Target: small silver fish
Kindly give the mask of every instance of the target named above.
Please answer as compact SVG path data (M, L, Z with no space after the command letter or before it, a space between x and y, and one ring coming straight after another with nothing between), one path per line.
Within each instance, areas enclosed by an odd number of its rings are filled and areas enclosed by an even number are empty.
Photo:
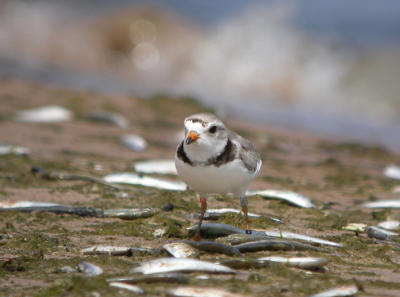
M289 239L293 239L300 240L312 243L317 243L317 244L333 246L338 247L343 247L343 245L338 243L333 242L305 235L298 234L290 232L269 230L266 230L265 233L267 235L273 237Z
M103 185L112 188L116 190L121 190L120 187L107 183L101 179L92 176L82 175L73 174L55 171L52 171L48 173L44 172L43 175L46 179L53 180L70 180L74 181L77 180L88 181L94 183Z
M270 267L272 263L265 261L258 261L257 259L239 258L235 258L237 259L233 259L223 260L217 263L223 265L224 265L234 269L250 269L259 268Z
M348 286L343 286L339 287L329 290L310 296L311 297L336 297L353 296L358 293L359 289L354 285L346 285Z
M109 283L109 286L114 287L121 289L124 289L137 294L144 294L144 291L140 287L133 285L121 282L113 282Z
M95 246L89 247L81 250L81 253L85 255L102 255L117 256L132 255L131 248L129 247L111 246L107 246L97 245Z
M315 206L311 199L307 197L297 193L289 191L279 190L258 190L254 191L249 191L245 194L248 196L259 195L265 198L283 200L291 204L304 208L314 208Z
M234 226L226 224L214 223L203 223L201 226L201 233L203 236L210 237L216 237L227 236L231 234L245 234L245 230L243 229L238 228ZM186 229L191 233L194 233L197 229L198 225L197 224L193 226Z
M0 145L0 156L11 155L15 155L19 156L24 155L28 155L30 154L30 150L28 148L20 146L4 145Z
M363 207L370 208L400 208L400 199L396 199L398 200L384 200L367 203L363 204Z
M136 276L120 277L109 279L106 280L109 282L119 282L135 284L138 283L161 283L165 282L166 283L188 283L189 281L188 277L183 274L179 273L158 273L156 274Z
M136 174L132 173L117 173L115 174L111 174L104 177L104 181L111 183L124 184L135 185L139 185L143 186L156 188L160 189L176 191L185 191L187 187L185 183L165 180L157 178L146 176L140 176Z
M160 210L155 208L134 208L132 209L112 209L104 210L103 214L105 218L106 217L118 218L126 220L131 220L141 218L145 218L150 217L158 213L159 213Z
M273 239L254 241L240 244L235 246L241 253L251 252L255 252L265 250L285 250L283 251L292 250L322 250L318 248L311 245L309 245L293 241Z
M241 254L239 250L235 247L223 243L212 241L193 241L185 240L183 242L199 250L207 252L216 253L220 253L232 256L240 256Z
M138 135L128 134L130 135L125 135L121 136L121 140L122 144L126 146L128 148L134 151L142 151L146 149L147 147L147 141L142 137Z
M137 267L131 269L130 273L135 273L152 274L156 273L179 272L206 272L211 273L234 274L238 272L228 267L204 261L186 258L162 258L142 263Z
M383 221L385 222L380 222L378 225L378 227L388 230L398 230L400 227L400 221Z
M329 261L327 258L311 257L287 257L275 256L271 256L269 257L265 257L259 258L256 260L261 261L265 261L275 263L281 263L289 266L294 267L305 269L319 269L326 265Z
M216 241L219 242L227 244L236 245L243 243L262 240L271 239L271 237L264 234L233 234L223 237L217 238Z
M399 166L391 165L389 166L387 166L384 170L384 175L389 178L396 179L400 179L400 168Z
M71 121L73 117L73 113L69 110L63 107L55 105L50 106L45 106L33 109L27 110L18 111L15 117L16 121L22 122L39 123L64 122Z
M96 111L97 112L93 112L88 115L89 120L97 122L102 122L109 123L113 124L122 128L127 128L129 125L129 121L123 116L117 113L112 112L108 112Z
M187 244L183 242L172 242L174 243L170 243L163 245L163 248L170 254L176 258L181 258L198 257L199 255L198 251L190 245Z
M89 276L95 276L99 275L103 273L103 269L95 265L85 261L79 263L77 267L79 272L82 272Z
M215 220L221 217L222 215L227 214L239 214L243 215L243 212L239 211L241 210L230 208L222 208L220 209L207 209L205 213L204 218L206 220ZM252 213L248 213L248 217L257 218L261 217L261 215L256 214ZM201 216L200 215L200 214L194 214L191 216L195 219L196 219Z
M150 255L157 256L161 254L162 253L162 249L160 248L155 248L137 247L132 247L130 248L132 255Z
M381 240L387 240L391 238L393 236L397 236L400 234L393 232L389 231L373 226L371 226L366 229L367 235L371 238L375 238Z
M137 172L143 173L168 174L177 175L177 172L175 166L175 161L173 160L150 160L146 161L136 162L134 164L134 170Z
M171 289L167 291L167 296L184 297L243 297L243 295L240 295L236 294L220 289L209 288L201 287L180 287L172 289Z
M44 208L49 207L62 206L62 205L54 203L46 202L26 201L0 201L0 208L6 209L19 208L33 208L31 207Z

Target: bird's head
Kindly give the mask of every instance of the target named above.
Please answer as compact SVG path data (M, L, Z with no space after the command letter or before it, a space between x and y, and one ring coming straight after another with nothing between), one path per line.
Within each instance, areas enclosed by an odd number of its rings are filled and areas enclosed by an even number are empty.
M211 158L219 155L224 149L228 140L228 132L225 126L215 115L207 113L203 113L201 114L196 114L186 118L184 122L185 130L184 148L190 159L199 162L205 162Z

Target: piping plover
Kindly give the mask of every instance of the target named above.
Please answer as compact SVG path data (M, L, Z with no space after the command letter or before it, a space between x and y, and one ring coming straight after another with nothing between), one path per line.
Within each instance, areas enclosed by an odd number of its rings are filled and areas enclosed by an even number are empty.
M214 115L209 113L202 113L189 116L184 120L185 136L181 143L178 145L175 157L175 164L178 174L183 181L200 194L201 214L196 234L193 239L200 240L200 233L201 225L207 206L206 197L210 194L226 194L230 193L236 196L240 197L241 205L244 215L246 223L246 233L251 233L248 222L248 210L247 206L248 202L245 194L250 183L259 173L262 163L259 155L250 141L231 131Z

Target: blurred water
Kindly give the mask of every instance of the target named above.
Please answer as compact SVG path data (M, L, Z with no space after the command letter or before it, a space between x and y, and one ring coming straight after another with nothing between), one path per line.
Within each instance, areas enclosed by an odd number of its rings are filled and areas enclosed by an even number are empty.
M87 88L104 91L133 92L146 95L162 92L195 97L206 104L246 119L304 129L325 135L346 137L350 139L381 143L395 149L400 149L400 101L400 85L398 80L400 68L400 1L379 2L366 0L334 1L300 0L283 2L263 1L153 1L151 6L129 0L107 1L65 1L4 1L0 6L0 76L16 76L80 88Z

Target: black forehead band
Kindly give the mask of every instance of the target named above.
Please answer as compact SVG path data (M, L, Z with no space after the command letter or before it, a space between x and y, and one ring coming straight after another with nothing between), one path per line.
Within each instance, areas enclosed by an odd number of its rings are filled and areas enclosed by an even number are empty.
M196 122L200 123L203 127L206 127L208 123L209 122L206 122L200 119L196 118L191 118L186 121L191 121L193 123L198 123Z

